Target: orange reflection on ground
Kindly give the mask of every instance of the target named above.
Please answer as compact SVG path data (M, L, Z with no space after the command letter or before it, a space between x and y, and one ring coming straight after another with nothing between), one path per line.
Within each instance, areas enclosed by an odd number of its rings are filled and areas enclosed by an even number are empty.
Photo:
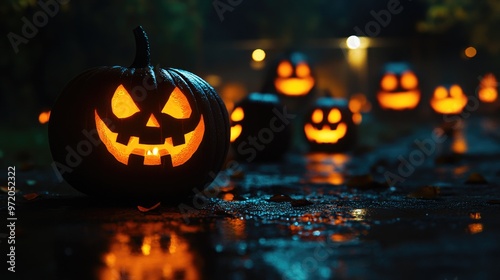
M453 152L459 154L463 154L467 151L468 147L468 145L466 139L464 135L463 130L460 130L456 133L455 133L451 148Z
M353 209L351 212L352 219L355 221L362 221L364 220L367 213L366 209Z
M353 240L355 237L355 235L351 233L335 233L330 236L330 237L332 241L337 242L345 242Z
M180 236L178 232L167 226L163 223L147 223L141 224L129 222L114 229L117 232L111 239L108 251L102 255L102 261L104 265L99 272L99 279L113 280L118 279L201 279L198 256L192 251L187 240Z
M306 167L307 172L306 176L311 183L328 183L334 185L340 185L345 182L345 178L344 171L346 163L351 159L347 154L327 154L315 153L313 154L308 154L306 157L307 162Z
M469 173L469 167L465 165L461 166L458 166L453 169L453 172L455 176L461 176L467 173L468 171Z
M216 222L216 226L217 230L221 232L222 238L220 239L227 241L239 241L244 239L247 237L246 230L246 220L239 218L227 218L223 220Z
M469 224L467 230L470 234L474 234L481 233L483 230L483 224L481 223L471 223L473 224Z

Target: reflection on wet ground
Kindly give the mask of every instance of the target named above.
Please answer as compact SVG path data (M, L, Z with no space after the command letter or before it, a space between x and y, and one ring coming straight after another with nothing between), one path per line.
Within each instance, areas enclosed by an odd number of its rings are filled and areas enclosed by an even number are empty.
M238 174L225 173L217 186L218 194L194 207L190 201L184 202L191 207L188 212L175 205L163 205L144 214L133 207L114 205L81 196L57 184L43 181L40 170L24 173L26 177L37 176L38 183L23 189L21 194L35 191L41 194L39 198L20 201L18 237L18 274L28 279L441 279L497 279L500 273L500 144L497 138L475 132L468 134L467 129L486 131L482 125L470 125L453 141L440 143L435 151L454 150L461 156L448 157L437 152L425 156L421 162L405 167L409 174L401 174L399 156L408 159L417 148L411 140L427 138L429 129L364 153L289 155L286 163L241 165ZM387 171L404 179L394 187L384 184ZM489 135L499 127L488 123ZM442 163L437 160L444 156L446 160Z

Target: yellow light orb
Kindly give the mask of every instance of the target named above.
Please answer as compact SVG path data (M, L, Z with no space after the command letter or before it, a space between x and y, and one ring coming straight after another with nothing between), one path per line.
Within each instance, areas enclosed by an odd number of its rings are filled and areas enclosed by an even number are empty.
M255 49L252 53L252 59L257 62L260 62L264 60L266 56L266 54L264 50L260 49Z
M349 36L346 41L346 44L349 49L358 49L361 45L361 41L359 37L354 35L350 36Z

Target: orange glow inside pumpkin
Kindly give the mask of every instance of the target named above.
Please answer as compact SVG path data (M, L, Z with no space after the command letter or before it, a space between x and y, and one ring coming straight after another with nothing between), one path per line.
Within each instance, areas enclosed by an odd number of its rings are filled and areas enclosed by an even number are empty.
M190 106L189 102L184 94L180 90L180 89L176 87L170 96L167 102L161 112L169 115L177 119L185 119L190 117L192 112L191 106Z
M230 133L230 142L234 142L241 134L242 130L242 126L240 124L236 124L236 125L231 126ZM238 107L233 110L233 111L230 117L232 122L238 122L244 119L244 112L242 108Z
M383 90L387 91L391 91L397 88L398 82L396 76L393 74L386 74L381 81L381 86Z
M311 71L309 65L304 62L298 64L295 70L296 76L293 76L294 69L292 64L288 61L283 61L278 65L277 72L277 77L274 82L276 88L278 92L285 95L294 96L299 96L306 95L313 87L315 83L314 79L311 75Z
M141 110L139 109L130 95L123 85L120 85L115 91L111 101L112 111L115 116L121 119L130 117Z
M498 89L497 91L498 84L497 80L493 74L489 73L488 73L481 79L480 84L480 88L478 94L479 100L485 103L492 103L496 101L498 96Z
M286 61L284 61L280 63L277 69L278 76L283 77L288 77L292 75L293 73L293 67L290 62Z
M391 73L386 74L382 79L380 85L381 89L377 95L378 102L383 109L401 110L410 109L414 109L418 104L420 100L420 92L418 89L418 80L415 74L411 71L407 71L401 75L400 82L396 75ZM394 91L398 88L398 84L400 84L401 91Z
M463 109L466 105L468 100L466 95L463 93L462 88L458 85L452 85L448 91L444 86L439 86L435 89L434 94L430 102L431 106L437 113L446 114L456 114L461 113Z
M300 63L297 67L296 72L298 77L305 77L310 76L310 69L308 65L304 63Z
M343 122L340 122L342 117L341 112L336 108L332 108L328 114L327 119L330 124L338 124L336 129L331 129L328 124L324 124L322 128L320 129L315 128L311 123L305 123L304 129L306 136L309 141L313 141L317 143L337 143L339 139L343 138L347 132L347 124ZM315 109L312 114L311 119L313 123L317 124L323 121L324 115L323 111L320 109Z
M408 89L412 89L417 87L418 85L418 80L416 76L411 72L406 72L402 75L401 80L401 84L403 88Z
M205 127L203 115L200 116L200 120L194 130L184 135L185 143L174 147L172 137L166 138L163 143L153 144L140 144L138 136L132 136L126 145L116 142L119 133L112 132L95 110L96 129L101 140L104 144L109 152L121 163L128 165L128 161L131 154L144 156L144 165L161 165L161 156L170 155L172 160L172 166L175 167L183 164L188 161L197 150L203 139ZM138 112L139 109L125 88L121 84L116 90L112 98L112 112L119 118L127 118ZM188 100L177 87L172 93L162 111L164 113L171 113L174 118L188 118L191 114L191 109ZM160 127L160 123L152 114L145 125L149 127ZM185 110L181 112L178 108Z
M150 119L149 117L147 124L146 122L146 126L151 127L160 127L158 120L155 118L153 114L151 114Z

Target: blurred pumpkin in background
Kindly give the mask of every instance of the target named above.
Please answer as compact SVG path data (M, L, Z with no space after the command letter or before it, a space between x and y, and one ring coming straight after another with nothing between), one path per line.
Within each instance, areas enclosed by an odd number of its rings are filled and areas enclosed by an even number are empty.
M492 103L496 101L498 96L498 83L496 78L494 74L490 73L487 73L489 74L484 75L480 81L478 96L481 102L488 103Z
M234 109L230 115L231 125L231 141L238 158L242 158L260 161L270 161L280 159L287 150L291 140L291 130L290 123L284 122L280 115L284 108L276 94L266 93L252 92L245 99L235 105Z
M264 88L264 91L279 93L284 96L295 97L306 96L311 92L316 82L309 62L304 54L299 52L292 52L277 61L279 62L270 70L270 77Z
M402 62L392 62L386 64L383 69L383 73L380 81L379 90L377 94L377 99L381 108L385 110L394 110L398 111L415 109L419 103L421 96L418 78L408 63Z
M449 86L441 85L435 88L433 95L430 101L431 106L435 112L442 114L458 114L462 112L468 101L467 97L460 86L456 84L453 84Z
M345 151L352 147L356 141L356 126L353 121L352 113L349 109L347 100L338 98L328 97L322 97L317 100L306 115L304 126L304 133L311 150L315 151L336 152Z

